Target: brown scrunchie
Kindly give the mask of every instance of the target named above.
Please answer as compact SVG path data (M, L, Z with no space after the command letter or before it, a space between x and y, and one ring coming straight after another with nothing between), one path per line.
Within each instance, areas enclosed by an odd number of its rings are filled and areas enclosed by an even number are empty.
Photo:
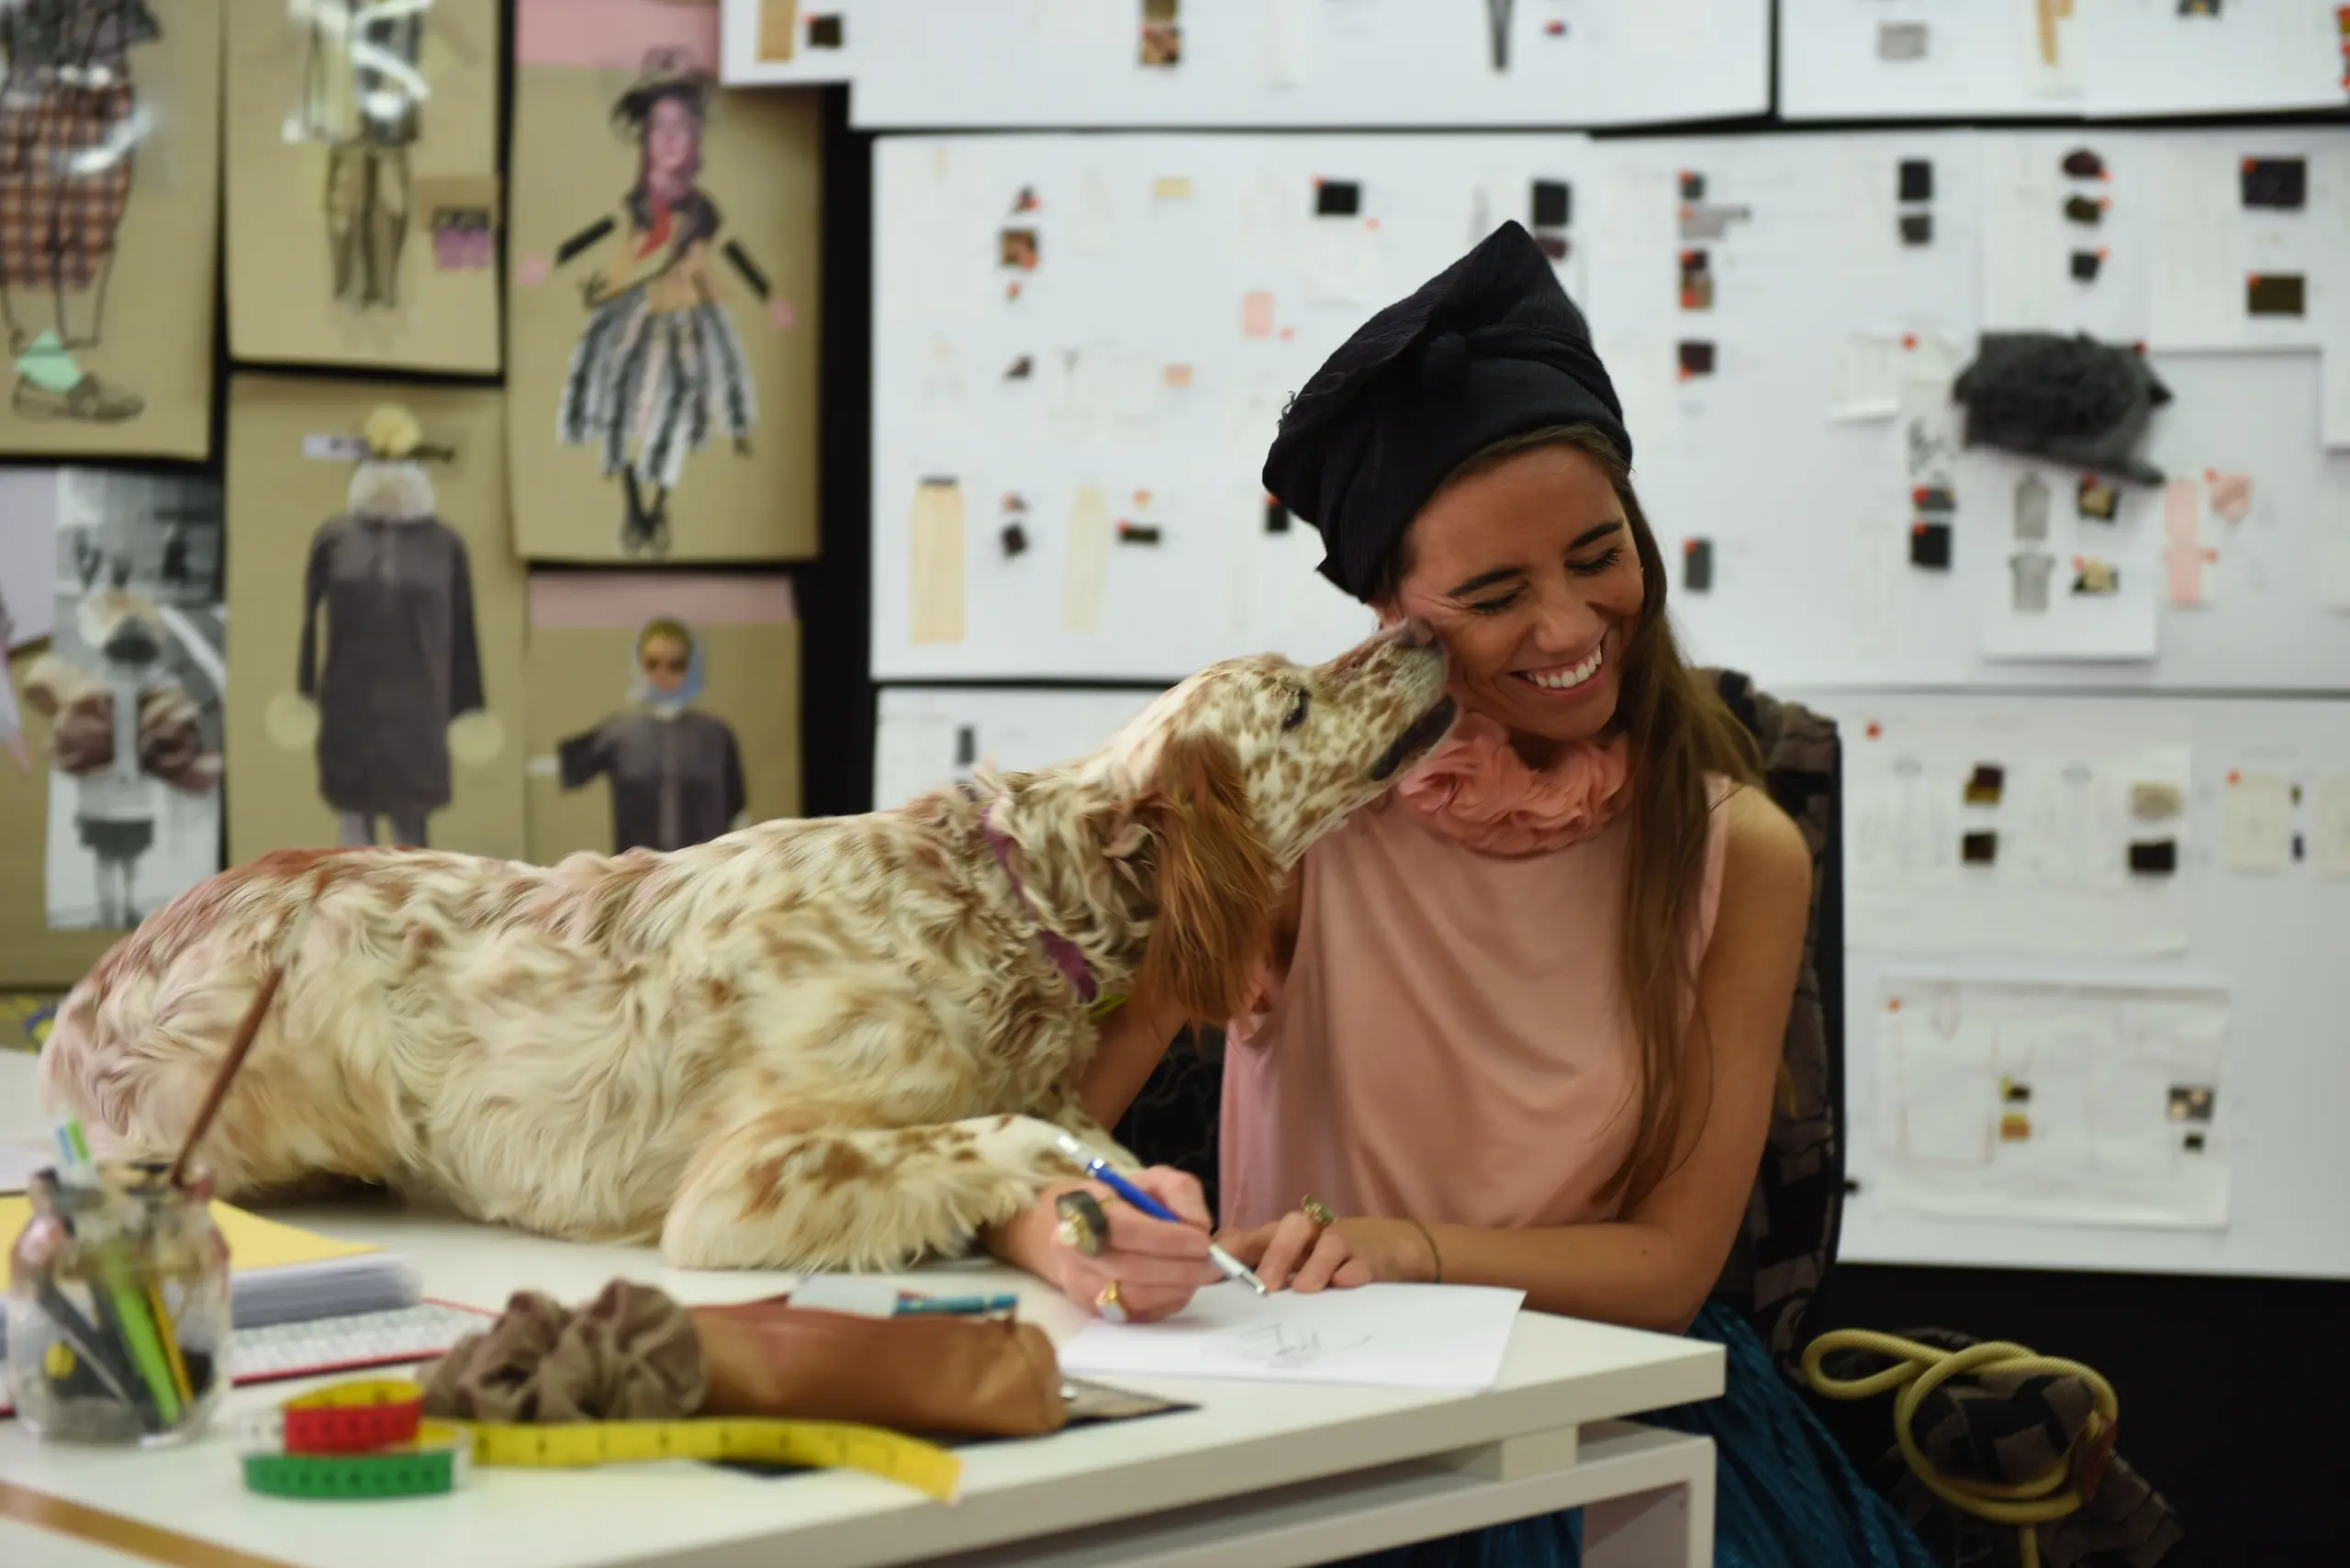
M425 1411L435 1417L490 1423L682 1418L699 1412L708 1393L708 1371L693 1319L686 1309L656 1289L616 1279L586 1306L574 1312L539 1292L517 1292L490 1329L469 1336L423 1372Z

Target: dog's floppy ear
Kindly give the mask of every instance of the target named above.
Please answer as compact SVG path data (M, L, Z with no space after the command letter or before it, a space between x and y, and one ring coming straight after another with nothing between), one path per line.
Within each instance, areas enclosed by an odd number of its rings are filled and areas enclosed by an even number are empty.
M1169 739L1158 757L1158 778L1142 813L1154 839L1157 911L1143 969L1153 989L1180 1002L1192 1021L1221 1024L1246 1003L1255 966L1264 958L1270 938L1280 871L1250 813L1244 778L1232 746L1218 737L1188 735Z

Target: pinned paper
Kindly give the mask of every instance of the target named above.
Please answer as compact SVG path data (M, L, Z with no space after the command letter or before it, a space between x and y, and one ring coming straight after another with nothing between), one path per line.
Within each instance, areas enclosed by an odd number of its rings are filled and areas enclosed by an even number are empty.
M2197 480L2183 476L2169 480L2164 491L2163 521L2165 536L2170 545L2183 547L2196 544L2199 537L2200 498Z
M2196 606L2209 604L2212 599L2205 577L2205 568L2217 561L2217 552L2195 545L2173 545L2164 552L2168 597L2171 603L2177 606Z
M2249 513L2253 498L2253 480L2249 475L2207 471L2206 477L2210 487L2212 510L2230 523L2241 522Z
M1708 252L1701 249L1683 251L1680 255L1678 294L1680 308L1686 311L1709 311L1714 306L1714 277L1710 267Z
M2296 158L2248 158L2243 161L2241 172L2241 197L2244 207L2298 210L2305 207L2307 193L2307 166L2305 159Z
M2310 788L2310 841L2312 860L2319 874L2331 879L2350 879L2350 772L2320 776Z
M2142 821L2157 822L2176 816L2183 810L2184 793L2176 783L2161 780L2143 780L2132 783L2130 793L2130 809L2132 816Z
M1953 529L1950 523L1920 521L1913 523L1910 533L1909 555L1912 566L1930 570L1947 570L1951 566Z
M1926 23L1910 21L1894 22L1880 23L1877 38L1877 57L1887 62L1903 62L1924 59L1928 52L1929 31Z
M1701 537L1694 537L1684 540L1684 588L1694 593L1709 592L1713 580L1714 551L1712 540Z
M2097 476L2083 476L2076 487L2076 510L2081 517L2102 521L2113 521L2117 516L2120 498L2117 487Z
M2306 312L2306 290L2304 275L2297 274L2248 274L2246 281L2246 310L2249 315L2258 317L2302 318Z
M1160 175L1153 181L1152 195L1156 200L1189 200L1192 195L1192 181L1188 175Z
M1180 0L1142 0L1138 63L1147 68L1171 68L1180 64L1181 57L1181 30L1179 20Z
M2051 503L2051 489L2045 479L2036 473L2027 473L2017 482L2013 512L2015 538L2020 541L2033 542L2045 540L2048 535Z
M1074 635L1091 635L1099 633L1112 536L1113 521L1105 495L1099 486L1080 487L1073 499L1068 528L1064 593L1064 627Z
M2093 558L2076 557L2075 562L2076 577L2072 589L2075 595L2095 597L2109 596L2119 592L2120 574L2118 566L2111 563Z
M958 483L950 478L926 478L919 484L910 521L911 641L917 644L953 644L964 639L964 505Z
M2290 805L2288 782L2281 774L2231 772L2223 794L2222 846L2224 863L2231 871L2266 874L2285 871L2290 861Z
M1275 298L1270 291L1252 291L1244 295L1242 300L1242 335L1253 339L1263 339L1271 336L1274 326Z

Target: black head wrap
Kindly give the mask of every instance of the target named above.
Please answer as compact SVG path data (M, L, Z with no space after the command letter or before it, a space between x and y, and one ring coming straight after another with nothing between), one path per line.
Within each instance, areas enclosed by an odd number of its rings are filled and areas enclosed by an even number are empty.
M1584 319L1560 286L1550 260L1525 229L1513 220L1409 297L1379 312L1336 352L1286 409L1261 476L1266 487L1286 509L1318 529L1325 544L1321 573L1359 599L1370 597L1382 564L1435 489L1461 464L1498 440L1554 425L1590 424L1605 434L1628 464L1632 454L1617 397L1594 349Z

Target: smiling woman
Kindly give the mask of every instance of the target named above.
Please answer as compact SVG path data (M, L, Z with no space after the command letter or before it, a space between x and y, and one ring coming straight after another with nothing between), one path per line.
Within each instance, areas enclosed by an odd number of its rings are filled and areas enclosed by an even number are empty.
M1513 223L1343 344L1287 409L1264 470L1267 489L1323 535L1322 573L1391 622L1424 626L1443 645L1460 716L1448 740L1391 792L1312 846L1278 913L1251 1003L1228 1024L1220 1145L1223 1244L1270 1283L1308 1292L1383 1279L1515 1287L1531 1308L1703 1338L1724 1345L1731 1370L1723 1400L1653 1417L1717 1439L1719 1562L1914 1565L1927 1560L1913 1533L1866 1489L1737 1313L1707 1302L1753 1191L1810 904L1810 858L1797 830L1758 789L1748 734L1679 654L1665 610L1668 576L1629 478L1630 436L1583 322L1532 236ZM1194 1289L1180 1227L1122 1213L1098 1257L1058 1257L1044 1219L1013 1221L997 1244L1086 1302L1110 1280L1133 1317L1179 1311ZM1185 1019L1148 998L1112 1021L1080 1091L1094 1116L1113 1123ZM1580 1552L1578 1521L1560 1515L1409 1550L1411 1563L1571 1563Z

